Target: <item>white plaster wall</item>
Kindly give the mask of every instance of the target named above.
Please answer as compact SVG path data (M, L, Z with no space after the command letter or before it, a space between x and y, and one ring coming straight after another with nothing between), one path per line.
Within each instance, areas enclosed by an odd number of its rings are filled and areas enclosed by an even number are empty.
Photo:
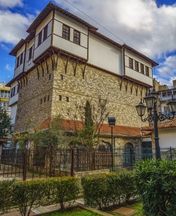
M21 64L17 69L16 66L17 62L17 58L21 53L25 51L25 44L20 48L22 49L19 49L16 55L16 61L15 68L14 77L18 76L19 74L23 72L24 64ZM25 54L24 52L23 58L23 62L24 62Z
M34 48L33 46L33 51L32 58L29 62L28 60L29 56L29 50L34 44L35 39L33 38L27 45L26 53L25 64L25 71L27 71L34 66L33 59L34 52Z
M176 128L174 129L160 129L159 132L159 136L160 148L169 148L171 147L176 148Z
M16 120L17 106L17 104L14 105L9 108L11 108L11 112L10 116L11 120L11 124L14 125Z
M55 35L53 37L53 46L65 51L69 53L85 59L87 59L87 49L76 44L62 38Z
M80 31L80 32L85 34L88 35L88 28L80 23L76 21L71 18L67 17L69 16L64 16L64 15L56 11L55 16L55 21L59 21L62 24L63 23L71 27L72 28L77 30ZM58 22L53 22L55 23L54 25L54 29L55 29L54 32L55 33L57 34L58 32L57 33L57 29L56 25L58 25ZM56 27L56 30L55 28Z
M74 55L78 56L82 58L87 59L87 54L88 36L88 30L86 27L79 23L67 17L66 17L58 12L56 12L55 16L53 34L54 34L53 39L53 46L70 53ZM62 38L62 30L63 24L68 25L70 28L70 40L66 40ZM73 35L74 29L80 32L80 45L73 43Z
M150 63L141 57L127 50L125 50L125 75L131 78L147 84L152 86L153 84L152 71L152 67L151 63ZM147 66L149 67L149 77L145 75L145 67L144 70L144 74L141 73L140 70L141 72L141 67L140 63L144 64L144 67ZM134 66L133 64L133 69L129 68L129 57L133 59L134 60L133 62ZM139 62L139 72L137 71L135 71L135 60Z
M34 54L34 59L35 59L45 52L51 45L51 34L44 42L43 41L41 45L40 43L40 46L36 48L35 47Z
M95 35L91 33L90 32L89 41L89 54L88 63L92 64L101 68L117 74L121 75L122 71L122 51L118 48L106 41Z
M16 85L16 91L14 96L12 97L10 97L9 102L9 106L10 106L18 101L18 98L19 94L17 92L17 88L18 84L19 83L15 82L11 84L11 89L15 87Z
M125 75L131 78L147 84L151 86L153 85L153 81L152 78L145 75L141 73L136 71L129 68L126 68L125 71Z
M43 20L40 24L41 25L37 25L39 26L36 28L36 35L38 35L38 34L45 26L47 24L51 22L53 16L53 12L50 12L50 14L48 14L48 16L44 19Z

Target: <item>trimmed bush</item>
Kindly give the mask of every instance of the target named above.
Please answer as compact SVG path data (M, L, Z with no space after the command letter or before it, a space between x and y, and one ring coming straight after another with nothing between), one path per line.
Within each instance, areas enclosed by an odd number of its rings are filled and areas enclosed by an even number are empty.
M0 181L0 212L3 213L7 211L13 204L13 195L14 185L14 181L12 180L6 180L4 181Z
M45 198L47 194L47 188L46 190L47 182L46 180L39 179L37 180L30 180L23 182L16 182L15 185L13 197L15 205L18 206L20 212L22 216L29 216L32 208L34 206L38 206L42 205Z
M70 201L76 201L74 200L78 197L79 191L79 186L78 179L71 177L61 177L59 178L55 178L50 180L51 186L52 184L51 188L54 190L51 190L51 196L53 196L53 198L52 198L54 203L59 203L61 207L62 211L65 208L64 203ZM54 193L54 197L53 195Z
M97 207L100 209L104 208L125 202L129 202L129 199L134 198L136 195L136 190L134 182L134 176L132 172L128 171L123 171L123 172L107 174L99 175L95 175L82 178L82 184L84 191L84 197L86 204L93 207Z
M151 160L147 161L144 161L139 163L136 168L136 182L137 188L143 202L143 206L144 210L146 216L164 216L166 215L171 216L175 215L176 211L176 161L169 161L161 160L163 161L157 160Z
M58 178L38 179L34 180L20 181L4 181L0 182L0 211L3 212L10 209L12 207L18 207L19 211L22 216L29 216L31 211L32 207L36 207L42 205L47 205L51 204L60 203L62 209L64 209L64 203L70 201L74 201L78 197L79 191L79 186L78 179L71 177L60 177Z

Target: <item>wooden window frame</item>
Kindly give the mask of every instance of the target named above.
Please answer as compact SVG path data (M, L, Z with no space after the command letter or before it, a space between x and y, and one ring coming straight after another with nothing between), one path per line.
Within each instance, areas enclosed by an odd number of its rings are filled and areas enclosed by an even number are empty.
M33 47L32 45L29 49L29 53L28 60L29 61L32 59L33 55Z
M134 69L134 64L133 66L134 61L133 58L129 57L129 67L130 69Z
M147 66L145 66L145 70L146 76L148 76L149 78L150 74L149 67Z
M39 47L42 43L42 30L41 30L38 35L38 41L37 46Z
M141 73L144 74L145 74L144 65L143 63L140 63L141 69Z
M73 36L73 43L80 45L81 33L77 30L74 29Z
M48 24L44 27L43 32L43 41L45 41L47 39L48 35Z
M67 39L65 40L70 40L70 27L67 25L63 24L62 29L62 38Z
M139 71L139 62L135 60L135 69L138 73Z

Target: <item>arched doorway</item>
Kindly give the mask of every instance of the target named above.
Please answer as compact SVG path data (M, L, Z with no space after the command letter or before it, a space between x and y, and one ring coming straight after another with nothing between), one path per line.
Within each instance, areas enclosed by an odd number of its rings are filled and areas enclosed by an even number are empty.
M129 143L127 143L126 145L125 143L124 152L124 166L127 167L132 167L134 165L135 161L135 153L133 144Z

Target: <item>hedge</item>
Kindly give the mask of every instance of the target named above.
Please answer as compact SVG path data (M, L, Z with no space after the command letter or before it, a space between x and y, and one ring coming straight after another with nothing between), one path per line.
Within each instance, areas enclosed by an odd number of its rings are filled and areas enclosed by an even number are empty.
M4 181L0 182L0 211L3 213L13 207L18 207L19 210L22 216L29 216L31 211L32 207L36 207L42 205L47 205L51 204L60 203L61 209L65 208L64 207L64 203L68 201L74 201L78 196L79 192L79 188L78 179L70 177L61 177L57 178L40 179L32 180L28 180L23 182L21 181Z
M133 172L127 171L123 171L123 172L107 174L89 176L85 177L82 178L82 183L84 194L85 203L90 206L93 207L97 207L100 209L109 207L118 204L122 203L127 202L132 198L133 198L137 195L134 180L134 176Z
M151 160L149 161L144 161L139 163L136 168L136 182L137 188L143 202L143 206L144 210L146 216L163 216L167 215L170 216L175 215L176 211L176 161L155 160Z

